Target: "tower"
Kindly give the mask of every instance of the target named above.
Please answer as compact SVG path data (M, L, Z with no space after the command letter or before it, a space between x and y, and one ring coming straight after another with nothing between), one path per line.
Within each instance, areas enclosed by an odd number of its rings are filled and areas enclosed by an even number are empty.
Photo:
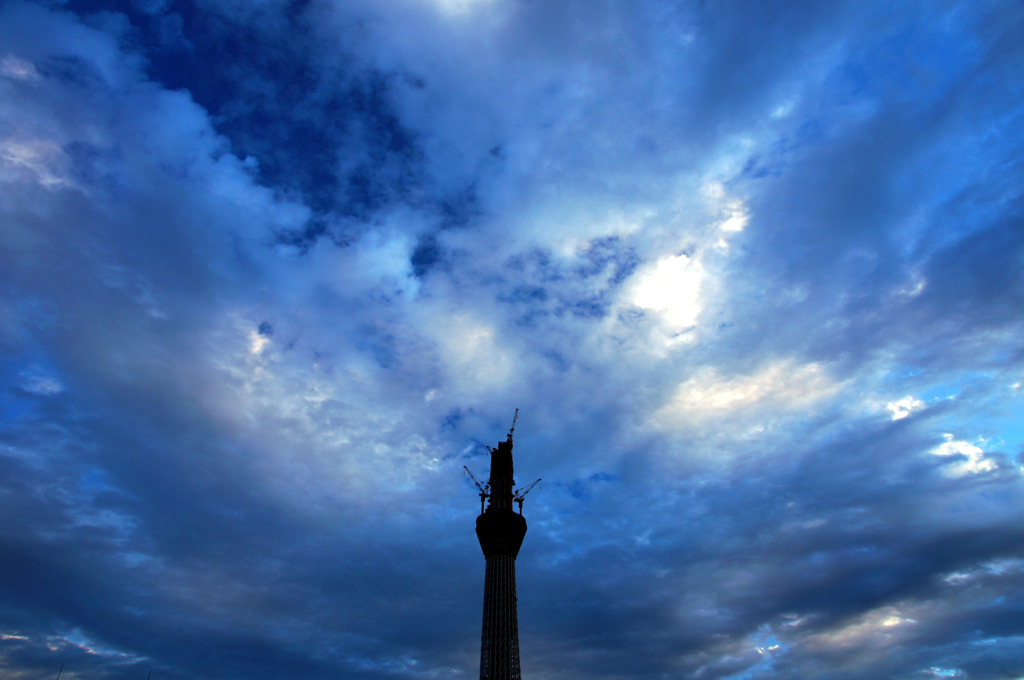
M490 479L487 487L481 487L481 501L489 497L489 502L476 521L476 531L486 562L480 673L480 680L521 680L518 633L515 561L528 527L522 515L522 498L532 485L524 491L514 493L512 448L515 419L513 425L505 442L500 442L497 449L491 451ZM513 500L519 503L520 513L512 511Z

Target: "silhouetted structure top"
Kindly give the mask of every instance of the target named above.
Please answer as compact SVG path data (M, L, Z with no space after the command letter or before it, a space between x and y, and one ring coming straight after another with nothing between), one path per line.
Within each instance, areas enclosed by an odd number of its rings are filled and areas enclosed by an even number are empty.
M512 431L506 441L499 443L497 450L492 451L489 486L490 494L487 509L476 520L476 531L486 562L480 673L480 680L521 680L518 634L515 561L527 530L526 519L512 510L513 486Z

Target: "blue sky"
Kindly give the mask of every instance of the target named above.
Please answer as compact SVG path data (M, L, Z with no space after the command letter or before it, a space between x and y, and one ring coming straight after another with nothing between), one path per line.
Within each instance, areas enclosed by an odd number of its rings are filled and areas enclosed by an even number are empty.
M484 563L473 530L478 498L462 467L487 472L487 447L504 438L515 410L518 482L544 478L524 504L529 530L518 563L522 672L533 679L1024 678L1024 608L1024 7L1018 2L700 2L557 0L129 0L3 1L0 5L0 668L6 677L90 679L383 678L477 677Z

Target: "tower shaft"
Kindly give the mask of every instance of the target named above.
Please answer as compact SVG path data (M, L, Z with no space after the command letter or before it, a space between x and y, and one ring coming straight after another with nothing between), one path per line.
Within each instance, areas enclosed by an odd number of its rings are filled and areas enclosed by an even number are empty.
M500 679L521 680L518 636L516 583L515 576L515 556L498 554L487 558L486 567L480 678L484 680L496 680Z

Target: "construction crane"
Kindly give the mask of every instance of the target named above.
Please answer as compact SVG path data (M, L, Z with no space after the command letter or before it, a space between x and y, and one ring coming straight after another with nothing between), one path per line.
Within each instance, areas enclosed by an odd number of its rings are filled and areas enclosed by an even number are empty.
M513 435L516 423L518 416L518 409L516 407L512 424L507 439L510 443L513 439Z
M489 491L489 484L483 485L476 477L467 466L464 465L464 470L470 477L478 488L481 502L481 514L483 514L486 499L490 496Z
M519 504L519 514L522 515L523 504L525 497L534 486L541 482L541 478L539 478L523 489L515 490L513 500Z

